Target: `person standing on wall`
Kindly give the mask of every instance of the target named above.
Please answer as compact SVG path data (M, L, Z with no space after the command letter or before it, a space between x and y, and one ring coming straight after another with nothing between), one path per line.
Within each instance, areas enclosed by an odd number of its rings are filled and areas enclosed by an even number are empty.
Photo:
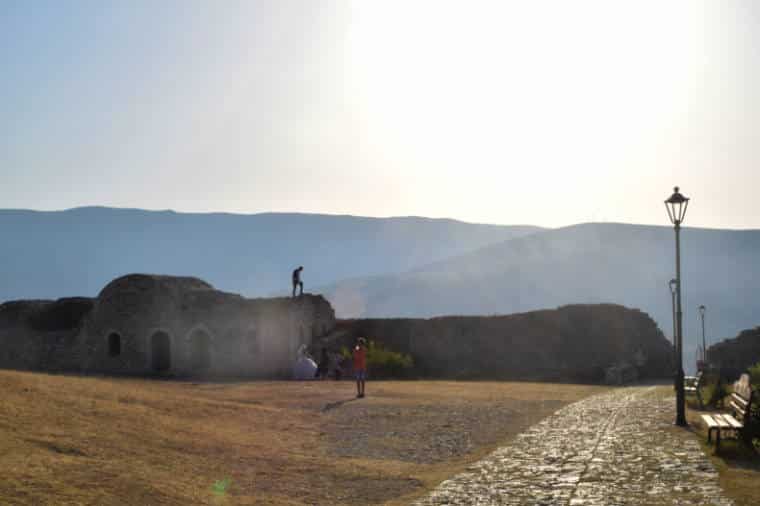
M363 337L359 337L353 352L353 367L357 384L357 398L363 398L365 395L366 367L366 342Z
M301 273L303 270L303 266L300 266L292 272L292 282L293 286L292 297L296 297L296 291L297 287L300 287L300 295L303 295L303 283L301 279Z

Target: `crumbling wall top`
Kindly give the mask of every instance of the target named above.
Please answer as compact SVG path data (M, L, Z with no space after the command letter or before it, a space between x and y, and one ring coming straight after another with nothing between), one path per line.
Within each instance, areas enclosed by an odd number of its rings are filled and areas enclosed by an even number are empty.
M115 279L109 283L103 288L98 296L99 299L106 299L115 292L127 290L149 291L153 290L170 288L177 292L181 292L193 290L214 290L213 286L199 278L148 274L130 274Z

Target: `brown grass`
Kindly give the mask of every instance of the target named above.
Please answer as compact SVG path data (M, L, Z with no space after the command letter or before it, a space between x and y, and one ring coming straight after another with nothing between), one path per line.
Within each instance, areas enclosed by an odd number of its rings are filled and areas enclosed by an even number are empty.
M112 505L261 504L405 504L564 404L600 391L602 387L525 383L449 382L369 382L366 399L355 400L352 382L277 382L201 383L65 376L0 370L0 504Z
M697 409L696 403L692 403L687 410L687 420L696 433L704 449L719 473L719 481L727 496L734 500L737 506L756 506L760 501L760 457L755 450L746 447L736 440L730 439L721 440L720 451L716 453L714 443L707 445L707 427L703 422L700 415L712 411L701 411Z

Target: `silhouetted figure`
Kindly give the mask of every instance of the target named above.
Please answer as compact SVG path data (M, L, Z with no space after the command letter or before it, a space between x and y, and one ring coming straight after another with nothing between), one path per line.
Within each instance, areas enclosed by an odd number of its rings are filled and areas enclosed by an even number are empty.
M303 270L303 266L300 266L292 272L292 281L293 287L292 296L295 297L296 295L296 288L300 286L300 295L303 295L303 283L301 280L301 271Z
M334 368L336 382L337 381L341 380L345 370L348 368L348 358L340 354L336 354L335 359L334 357L335 363L335 370Z
M319 358L318 367L316 373L316 377L323 380L327 378L328 376L329 362L329 358L327 350L328 349L323 347L321 351L320 360Z

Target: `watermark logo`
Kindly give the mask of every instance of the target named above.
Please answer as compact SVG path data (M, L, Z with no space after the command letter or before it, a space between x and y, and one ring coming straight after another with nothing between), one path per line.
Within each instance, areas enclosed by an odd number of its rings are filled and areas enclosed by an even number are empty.
M232 479L228 477L221 480L217 481L212 485L211 490L214 495L219 496L224 496L227 492L232 483Z

